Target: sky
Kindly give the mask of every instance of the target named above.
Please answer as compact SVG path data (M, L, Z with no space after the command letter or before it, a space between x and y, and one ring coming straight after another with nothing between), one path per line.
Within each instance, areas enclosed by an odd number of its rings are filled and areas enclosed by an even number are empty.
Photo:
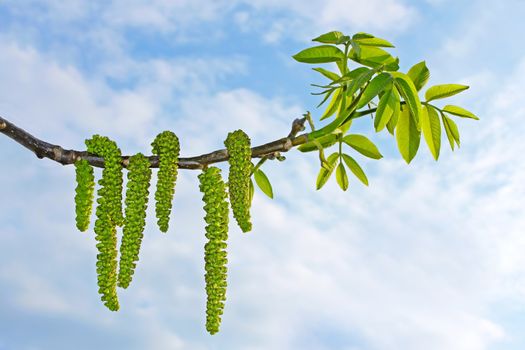
M435 162L423 144L410 166L403 161L390 134L374 132L371 121L364 119L351 127L375 141L385 157L377 161L355 155L370 179L368 188L351 177L348 192L341 192L333 179L320 191L314 190L319 164L317 155L290 151L285 162L266 162L263 168L274 186L274 201L256 191L252 208L254 231L245 234L230 220L227 302L220 332L212 337L206 333L203 246L205 242L203 212L196 171L180 171L169 232L164 235L157 230L151 204L140 259L132 285L119 293L121 311L109 312L97 295L95 263L96 251L93 231L77 232L74 219L74 168L38 158L5 136L0 138L0 350L75 349L219 349L472 350L525 348L525 217L524 108L525 52L523 45L525 3L518 0L487 1L479 0L392 0L232 1L178 0L88 1L25 0L0 3L0 115L42 139L69 148L84 149L84 140L97 133L115 139L125 154L150 153L150 142L162 130L172 130L179 136L184 157L220 149L227 132L243 128L257 145L288 135L291 121L309 109L317 119L322 111L315 108L319 100L310 84L324 82L309 66L295 62L290 56L311 45L310 39L328 31L368 32L393 42L403 71L424 59L431 72L430 84L461 83L471 88L446 102L458 104L479 115L480 121L458 120L462 146L452 153L444 140L439 162Z

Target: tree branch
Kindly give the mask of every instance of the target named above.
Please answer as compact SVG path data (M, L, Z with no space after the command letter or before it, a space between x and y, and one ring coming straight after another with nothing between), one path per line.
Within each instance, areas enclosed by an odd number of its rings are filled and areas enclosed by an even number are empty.
M4 118L0 116L0 133L4 134L31 151L40 159L47 158L64 165L72 164L81 159L87 160L92 166L104 168L104 158L89 153L85 151L66 149L60 146L41 140L15 125ZM252 148L252 158L272 157L281 152L286 152L295 147L308 142L308 133L297 134L305 129L306 118L302 117L293 121L290 133L286 137L257 146ZM230 158L226 149L220 149L213 152L192 157L180 157L178 164L180 169L201 169L210 164L226 161ZM159 165L158 156L148 156L151 168L158 168ZM353 119L367 115L372 113L375 109L355 113L350 117ZM122 156L122 165L127 168L130 156Z
M0 133L4 134L31 151L39 158L47 158L64 165L74 164L78 159L86 159L92 166L99 167L104 167L104 158L89 153L85 151L66 149L58 145L52 144L41 140L15 125L4 118L0 116ZM288 152L291 148L307 142L307 134L296 136L299 132L304 130L305 118L294 120L291 131L288 136L262 145L256 146L252 148L252 156L253 158L271 155L277 152ZM225 148L209 153L187 158L183 157L179 157L179 168L184 169L200 169L207 165L228 160L228 153ZM151 168L158 168L159 164L157 156L148 156ZM122 156L122 166L127 167L129 160L129 156Z

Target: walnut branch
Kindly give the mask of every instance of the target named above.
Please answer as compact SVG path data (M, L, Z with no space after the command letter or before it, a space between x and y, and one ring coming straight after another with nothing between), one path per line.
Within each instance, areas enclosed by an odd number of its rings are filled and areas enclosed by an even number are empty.
M23 146L30 150L39 158L47 158L64 165L72 164L80 159L87 159L91 165L97 167L104 167L104 159L84 151L70 150L64 148L41 140L15 125L4 118L0 117L0 133L4 134ZM307 142L308 134L296 135L304 129L305 118L294 120L291 131L288 136L262 145L256 146L252 148L252 158L270 156L278 152L286 152L294 147ZM224 149L205 154L187 158L179 157L179 168L186 169L200 169L209 164L226 161L228 158L228 152ZM148 156L152 168L157 168L159 164L157 156ZM124 167L128 166L129 156L122 156L122 162Z
M81 159L86 159L92 166L104 168L104 158L89 153L85 151L69 150L57 145L52 144L39 139L0 116L0 133L4 134L31 151L39 158L47 158L64 165L72 164ZM297 134L305 129L306 118L302 117L293 121L291 130L288 136L252 148L252 158L260 158L264 157L271 159L279 155L280 152L286 152L295 147L308 142L309 133ZM220 149L213 152L192 157L180 157L178 163L180 169L201 169L207 165L227 161L229 156L226 149ZM355 119L373 113L376 108L353 113L349 119ZM149 156L150 168L158 168L159 164L157 156ZM130 156L122 156L122 165L127 168Z

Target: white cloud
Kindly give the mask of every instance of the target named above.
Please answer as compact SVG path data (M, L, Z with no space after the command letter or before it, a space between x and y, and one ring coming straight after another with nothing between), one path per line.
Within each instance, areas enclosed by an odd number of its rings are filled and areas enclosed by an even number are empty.
M59 25L69 25L73 23L93 22L101 25L79 32L75 31L78 37L86 38L99 31L100 26L105 27L108 34L117 35L121 42L123 31L130 28L136 28L153 33L170 34L171 40L186 42L194 41L196 37L223 39L222 24L229 22L224 19L232 17L243 31L255 29L267 42L275 42L284 38L305 40L322 32L338 29L345 31L356 31L373 30L382 33L402 32L413 24L417 17L417 12L414 6L410 6L399 0L380 1L376 0L364 2L336 0L303 2L295 0L277 1L247 1L243 0L231 1L211 1L199 0L167 1L163 0L145 1L140 0L128 1L115 0L107 2L92 1L88 4L76 1L66 5L53 0L42 2L28 2L9 4L8 9L17 16L23 17L30 16L37 23L55 28ZM209 30L208 24L215 24L215 29ZM16 28L16 30L27 30L27 28Z

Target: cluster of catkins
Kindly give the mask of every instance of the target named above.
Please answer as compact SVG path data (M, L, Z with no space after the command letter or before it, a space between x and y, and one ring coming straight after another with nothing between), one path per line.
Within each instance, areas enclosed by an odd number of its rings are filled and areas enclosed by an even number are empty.
M99 292L104 303L110 310L115 311L119 309L116 287L126 288L130 285L139 256L145 223L151 177L150 160L140 153L129 158L124 216L122 212L122 161L121 152L116 143L106 137L95 135L86 141L87 151L104 159L104 167L99 184L94 230L96 235L98 253L96 265L97 269ZM228 193L234 217L243 232L251 231L250 211L251 200L250 191L250 178L252 171L250 139L242 130L230 132L224 143L228 151L230 168L227 185L223 181L219 168L205 166L199 178L204 204L207 242L205 246L205 277L207 298L206 311L206 329L212 334L218 332L226 298L227 274L227 247L229 207L227 199ZM156 205L155 210L159 229L163 232L167 232L177 177L180 146L177 136L168 130L158 134L152 144L152 151L159 159L157 186L155 194ZM95 187L93 169L87 160L81 159L75 163L77 185L75 198L76 224L79 231L86 231L89 225L93 203ZM120 261L118 261L117 226L123 226L123 234L120 249Z

